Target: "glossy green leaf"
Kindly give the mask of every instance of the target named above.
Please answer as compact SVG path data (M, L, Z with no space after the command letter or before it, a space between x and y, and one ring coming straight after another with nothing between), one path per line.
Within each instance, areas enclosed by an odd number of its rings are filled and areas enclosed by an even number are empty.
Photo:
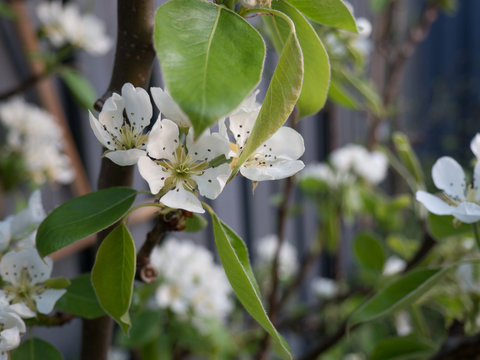
M75 70L70 68L65 67L60 70L59 74L60 76L79 105L86 109L93 109L93 106L97 98L97 95L90 82L79 72Z
M436 348L432 344L421 339L416 336L407 336L403 337L397 337L385 339L377 344L369 358L371 360L419 360L428 358Z
M290 30L289 36L285 39L283 48L279 56L279 59L273 75L260 111L254 126L234 169L233 168L232 177L237 173L239 168L260 145L274 134L284 123L293 110L296 103L300 95L303 79L303 57L300 45L295 32L295 27L291 19L283 13L272 9L253 9L248 12L262 13L274 16L277 20L286 22Z
M123 187L116 187L99 191L79 197L73 199L63 204L50 213L47 217L40 225L37 233L36 242L39 254L43 257L63 248L68 245L106 228L114 223L122 217L129 209L135 199L137 193L134 189Z
M17 348L11 352L11 360L62 360L63 358L62 354L52 345L41 339L37 338L30 338L24 342Z
M188 218L187 217L186 223L185 232L197 232L205 228L208 224L207 220L202 216L198 214L193 214L193 216Z
M374 296L353 313L349 320L350 327L355 324L370 321L386 315L401 307L412 303L425 293L439 280L446 270L441 268L422 268L413 271L396 280L381 290Z
M243 241L237 234L218 218L211 208L204 204L205 208L209 211L212 219L215 240L219 257L229 281L237 297L244 307L249 313L272 337L277 345L279 350L284 357L288 359L293 359L288 345L272 324L263 306L259 289L249 262L248 251Z
M428 224L431 234L435 239L439 240L447 238L453 236L457 236L472 233L472 225L458 222L456 222L454 216L442 216L429 213L428 216Z
M341 0L286 0L291 4L312 20L321 24L339 28L356 33L358 32L355 19L346 4Z
M100 304L104 310L118 322L127 335L131 324L128 312L132 299L134 279L136 267L136 254L134 241L128 229L123 222L119 226L114 229L103 241L97 253L96 259L92 271L92 283Z
M288 15L293 22L295 26L296 33L302 50L304 62L304 78L301 93L298 99L297 104L299 111L299 119L316 113L324 106L327 97L330 80L330 65L328 55L323 44L314 29L301 13L294 7L284 0L272 0L272 7ZM281 41L282 46L276 49L280 52L286 39L289 35L290 29L285 21L280 21L275 17L264 17L265 22L270 25L271 32L276 34Z
M155 17L155 46L161 64L164 81L171 95L189 117L197 135L236 108L260 81L265 53L265 45L262 38L256 30L240 16L224 7L203 0L172 0L159 7Z
M132 326L128 337L122 333L119 334L118 339L119 345L123 347L132 347L137 348L146 344L156 339L160 336L162 323L161 322L161 316L158 311L146 310L132 315Z
M356 236L353 243L354 253L360 265L368 271L378 274L382 272L385 261L385 255L384 250L382 246L378 240L373 236L367 233L363 233Z
M57 302L55 306L56 309L77 316L89 319L97 318L106 314L98 302L93 286L91 282L91 277L90 272L86 274L83 274L71 280L71 283L66 292Z

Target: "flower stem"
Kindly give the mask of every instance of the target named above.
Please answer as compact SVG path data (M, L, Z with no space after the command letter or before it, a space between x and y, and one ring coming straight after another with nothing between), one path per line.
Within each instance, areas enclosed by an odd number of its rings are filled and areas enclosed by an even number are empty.
M475 240L478 247L480 250L480 234L478 226L478 222L474 223L473 222L472 226Z

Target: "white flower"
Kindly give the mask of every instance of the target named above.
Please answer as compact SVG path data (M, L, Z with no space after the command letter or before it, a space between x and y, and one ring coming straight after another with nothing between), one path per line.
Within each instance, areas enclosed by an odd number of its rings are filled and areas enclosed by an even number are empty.
M139 87L134 87L131 83L127 83L122 86L121 95L114 93L105 103L97 119L89 112L90 124L96 137L107 150L104 155L117 164L123 166L127 166L136 164L139 158L145 154L145 147L147 139L147 135L143 134L144 129L150 124L152 113L152 108L149 97L146 91Z
M394 323L396 331L399 336L405 336L411 334L413 330L412 327L410 314L406 311L399 311L399 312L395 314L395 318Z
M473 187L469 186L467 188L465 180L465 174L461 166L452 157L442 157L435 162L432 171L432 178L436 187L444 192L438 197L424 191L417 191L416 195L416 199L424 205L428 211L438 215L452 215L463 223L474 223L480 220L480 193L478 189L480 178L480 162L477 162L474 171L474 176Z
M477 159L480 158L480 133L477 133L473 139L472 140L470 144L471 151L473 152Z
M33 181L40 185L48 180L64 184L71 182L74 176L68 157L62 153L62 133L60 128L51 114L37 107L27 103L22 98L15 98L0 105L0 121L5 127L7 131L6 137L7 151L21 155L26 166L27 172Z
M298 270L297 252L295 247L285 240L280 248L278 264L279 277L284 280L289 278ZM260 239L256 246L256 251L258 258L258 263L264 266L270 267L272 265L278 244L278 236L271 234Z
M17 251L11 251L4 255L0 261L0 273L3 280L9 284L3 287L4 294L10 302L15 305L25 305L20 315L23 317L28 317L35 316L35 312L46 314L51 312L56 302L67 290L61 289L51 289L46 287L43 282L50 278L53 265L52 259L48 258L41 259L35 248L28 248Z
M387 259L387 260L384 265L383 270L383 275L388 276L396 274L402 271L406 268L406 262L402 259L396 256L392 256Z
M351 171L371 184L377 184L384 180L386 176L388 168L388 160L384 154L376 151L369 152L362 146L353 144L349 144L332 152L330 156L330 161L335 169L345 174Z
M349 353L344 356L343 360L364 360L365 358L362 354L358 353Z
M101 55L106 53L112 46L112 41L106 34L104 25L97 17L90 15L82 15L76 5L70 3L64 6L61 1L53 1L49 2L42 2L37 7L37 14L42 25L42 29L45 33L52 44L57 47L63 46L69 44L82 49L94 55Z
M159 87L153 87L149 90L151 90L152 97L157 107L164 116L166 118L176 123L179 127L183 128L187 127L191 127L191 123L188 117L181 109L178 105L168 93L167 91L162 89Z
M206 249L189 241L180 241L171 237L160 247L155 248L151 255L151 264L157 269L159 276L163 281L156 291L154 299L155 304L162 308L168 308L181 317L186 317L191 313L194 325L202 331L206 319L212 319L223 320L232 311L232 305L230 297L232 291L222 267L216 264L211 253Z
M370 54L372 47L372 43L369 38L371 34L372 30L372 26L369 20L365 18L357 18L356 21L358 32L357 36L352 40L352 46L364 56L368 56Z
M35 190L29 198L28 206L27 208L14 215L9 216L5 220L0 222L0 251L5 250L10 245L12 241L16 242L15 246L24 246L27 244L35 245L31 243L32 235L34 240L35 231L38 226L46 216L41 200L41 195L40 190Z
M9 305L7 300L2 296L0 299L0 360L9 360L8 352L19 346L21 337L26 331L26 327L24 322L18 314Z
M271 137L258 147L248 159L244 162L240 168L240 173L247 178L253 181L276 180L292 176L304 168L304 163L299 159L303 154L305 150L303 138L298 132L288 127L280 127ZM260 108L255 99L259 91L255 91L229 116L229 129L233 136L235 142L231 144L232 151L230 155L233 159L232 166L234 166L243 149L257 118ZM224 120L219 123L221 133L222 131L226 135Z
M252 8L258 6L266 6L270 7L271 5L271 0L240 0L241 4L246 7Z
M161 202L168 207L184 209L192 212L203 213L203 208L195 193L197 187L200 195L214 200L222 191L231 172L229 164L225 163L215 167L209 163L222 155L227 155L230 149L227 141L217 133L211 134L207 129L194 143L192 129L186 139L186 147L181 144L178 127L172 120L164 119L156 122L151 131L147 145L148 156L142 156L138 161L139 172L148 183L152 193L157 194L162 190Z
M457 281L460 289L466 292L474 293L480 295L480 284L474 277L474 265L467 263L465 263L458 266L456 272Z
M335 280L328 278L320 277L316 277L318 278L313 279L311 283L312 290L315 295L321 298L328 299L335 297L338 293L339 289Z

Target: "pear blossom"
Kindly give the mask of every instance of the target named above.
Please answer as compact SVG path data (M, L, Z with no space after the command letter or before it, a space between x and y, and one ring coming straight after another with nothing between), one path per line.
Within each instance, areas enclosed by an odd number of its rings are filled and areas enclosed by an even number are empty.
M4 255L0 261L0 274L3 280L9 284L3 286L3 290L6 297L11 304L18 306L19 315L23 317L34 317L36 312L47 314L51 312L56 302L66 291L65 289L53 289L46 287L43 283L50 277L53 266L52 260L49 257L42 259L39 255L35 248L28 248L17 251L11 251Z
M400 311L395 314L394 319L394 323L396 331L399 336L406 336L412 333L413 329L412 327L410 314L406 311Z
M66 184L70 183L74 177L69 158L63 153L62 131L51 114L33 105L27 103L21 98L14 98L7 102L0 104L0 123L5 127L6 133L6 143L4 151L19 157L23 160L27 172L30 177L36 184L41 185L47 181L51 181Z
M24 322L20 316L16 313L8 303L8 302L3 295L0 299L0 360L9 360L8 352L18 347L20 343L21 337L26 331L26 327Z
M388 276L396 274L402 272L406 267L406 262L402 259L396 256L390 256L386 261L383 268L383 275Z
M480 220L480 193L478 189L480 178L480 162L477 162L474 170L473 185L467 187L465 179L465 174L462 168L453 158L444 156L437 160L432 168L432 178L436 187L443 191L439 197L423 191L417 191L416 195L416 199L426 207L428 211L438 215L452 215L461 222L468 223L474 223Z
M471 151L473 152L477 159L479 159L480 157L480 133L477 133L473 139L472 140L470 144Z
M314 294L320 298L329 299L333 298L338 294L339 290L338 286L335 280L333 279L322 277L318 277L313 279L311 285Z
M161 113L164 117L174 122L181 128L186 128L191 127L191 123L188 117L179 106L173 99L169 94L166 89L164 90L159 87L153 87L150 89L154 102Z
M145 128L150 124L152 113L152 108L149 97L146 91L139 87L135 87L129 83L125 83L121 90L121 95L114 93L111 97L107 99L97 119L89 111L89 116L90 124L95 135L99 141L107 150L104 155L117 164L123 166L127 166L136 164L139 158L145 154L145 148L148 135L143 133Z
M63 5L61 1L56 0L49 2L43 2L38 5L36 9L38 17L42 25L42 29L50 41L54 46L59 47L69 44L84 50L94 55L102 55L109 51L112 46L112 41L106 34L105 26L100 19L92 15L82 14L76 4L70 3Z
M304 168L304 163L299 159L303 154L305 150L304 142L302 137L298 132L291 128L284 126L278 130L267 140L257 148L243 164L240 168L240 173L245 177L253 181L276 180L292 176ZM242 104L233 112L229 116L229 129L233 136L234 140L231 144L231 148L230 157L232 157L232 166L234 166L238 158L241 154L251 132L255 124L261 105L256 102L256 97L258 90L246 98ZM220 121L219 127L221 132L228 137L224 121Z
M287 241L284 241L280 249L278 265L279 275L280 279L286 280L291 277L297 271L298 267L297 252L295 247ZM278 236L271 234L260 239L256 246L256 253L258 257L258 263L263 266L271 266L273 262L278 243Z
M153 301L154 305L163 308L168 308L181 318L187 318L191 315L194 326L200 330L204 329L207 319L214 319L223 321L232 309L231 295L232 291L222 267L214 263L213 254L205 248L187 240L178 240L174 238L170 238L160 246L154 249L151 255L150 262L156 269L162 281L155 293Z
M154 194L161 193L160 202L169 207L182 209L203 214L204 210L195 193L197 189L201 195L214 200L222 191L231 172L229 164L225 163L216 166L210 163L219 157L228 155L229 145L225 138L217 133L211 134L208 129L194 142L192 129L186 138L186 147L181 142L179 128L174 122L168 119L158 120L153 127L148 140L147 147L148 154L141 157L138 162L139 171L142 177L149 183L150 191Z
M46 214L41 201L41 195L40 190L36 190L32 194L29 199L27 208L16 214L10 216L0 222L0 251L5 250L12 242L16 242L15 246L25 247L34 246L35 231L38 226L46 216Z

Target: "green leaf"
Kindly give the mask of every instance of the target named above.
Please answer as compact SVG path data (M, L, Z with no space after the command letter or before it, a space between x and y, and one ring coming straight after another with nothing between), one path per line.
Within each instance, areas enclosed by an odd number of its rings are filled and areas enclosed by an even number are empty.
M240 16L224 7L203 0L172 0L159 7L155 17L155 46L162 68L165 84L171 95L189 117L197 136L224 116L236 108L260 81L265 55L265 45L262 38L256 30Z
M379 241L373 236L367 233L363 233L358 235L354 240L353 246L355 255L360 264L368 271L372 272L377 275L381 274L385 261L385 255L384 250Z
M454 236L457 236L472 233L472 227L470 224L460 223L456 222L454 216L442 216L429 213L428 216L428 224L430 231L431 235L437 240L439 240Z
M372 9L375 13L379 13L385 10L385 7L393 0L370 0L370 5Z
M396 337L385 339L379 342L374 349L369 359L372 360L417 360L429 358L429 357L436 348L431 344L415 336L407 336L405 337Z
M89 319L93 319L105 315L104 311L99 304L91 281L91 277L90 272L79 276L71 280L71 285L67 288L67 292L59 299L55 306L55 309L69 313L73 315Z
M40 225L37 233L36 242L39 254L43 257L63 248L68 245L106 228L114 223L122 217L128 211L134 200L137 193L134 189L123 187L116 187L99 191L75 198L63 204L54 210Z
M386 315L401 307L408 305L412 303L425 293L438 281L448 268L422 268L413 271L396 280L381 290L352 314L349 320L349 325L352 326L356 324L373 320Z
M123 330L127 335L131 324L128 311L132 300L133 288L136 265L136 254L134 241L128 229L123 222L119 226L114 229L103 241L97 253L96 259L92 271L92 283L100 304L104 310L118 322Z
M186 223L185 232L197 232L205 228L208 224L207 220L202 216L197 214L193 214L193 216L188 218L187 217Z
M355 18L346 5L342 0L286 0L291 4L312 20L321 24L339 28L353 32L358 34Z
M395 132L392 137L393 142L396 150L400 159L403 164L408 170L415 180L419 188L424 189L425 185L423 170L417 157L411 146L410 142L407 136L403 133L399 132Z
M273 135L284 123L292 111L300 95L303 79L303 57L300 45L295 32L295 27L291 19L281 12L271 9L265 9L259 8L250 10L247 12L261 13L272 15L277 19L281 19L287 23L290 30L289 36L285 39L283 48L280 54L279 59L260 111L254 126L234 169L231 176L233 178L240 167L259 146Z
M301 93L297 103L299 111L299 119L316 113L324 106L327 97L330 80L330 65L328 55L320 39L314 29L301 13L294 7L284 0L272 0L272 7L288 15L293 22L295 26L296 33L302 50L304 61L304 76ZM290 29L285 21L279 21L274 17L265 17L265 22L270 25L272 32L276 32L281 41L282 46L276 50L280 52L283 47L283 43L289 34Z
M57 277L55 278L50 278L43 282L43 285L48 288L55 289L66 289L71 284L69 279L68 279L64 277Z
M0 17L4 17L4 18L12 20L16 19L17 15L15 11L11 6L7 4L2 2L1 4L0 2Z
M62 354L52 345L38 338L30 338L21 344L19 347L12 351L11 356L11 360L46 360L44 359L53 360L62 360L63 358Z
M131 348L131 347L138 348L156 339L160 336L161 326L161 316L158 311L147 310L134 314L132 317L132 326L128 337L121 333L119 335L118 340L119 346Z
M332 77L330 84L328 96L330 100L341 106L345 107L349 109L356 110L360 109L360 105L356 99L349 93L347 89L345 89L343 85L336 81L336 79Z
M97 94L88 80L79 72L70 68L64 67L58 72L60 76L79 105L86 109L92 109L95 102L97 98Z
M238 299L249 313L272 337L278 346L279 350L284 357L288 359L293 359L288 345L272 324L263 306L258 285L254 277L248 256L248 251L242 239L231 229L224 223L222 222L208 205L204 204L204 206L210 213L212 220L215 240L219 257L223 266L228 279Z

